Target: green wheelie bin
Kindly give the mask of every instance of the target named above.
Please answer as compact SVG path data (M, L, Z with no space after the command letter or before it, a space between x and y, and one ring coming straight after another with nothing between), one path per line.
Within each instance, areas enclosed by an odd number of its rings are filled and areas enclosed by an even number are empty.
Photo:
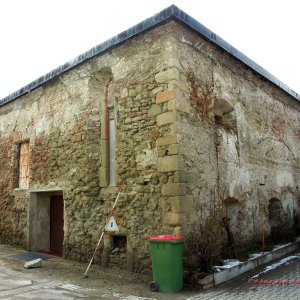
M175 293L181 290L183 285L183 237L178 235L160 235L156 236L149 236L145 238L149 241L151 251L151 255L153 275L153 280L149 285L150 291L155 291Z

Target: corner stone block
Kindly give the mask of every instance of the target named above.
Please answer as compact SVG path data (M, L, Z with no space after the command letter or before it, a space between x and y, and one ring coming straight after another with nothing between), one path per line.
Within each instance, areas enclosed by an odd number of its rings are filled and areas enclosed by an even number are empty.
M156 82L161 83L166 83L173 80L179 80L179 73L178 69L174 68L169 68L168 70L162 71L157 74L156 74L155 78Z
M162 195L165 196L182 196L186 195L186 184L182 183L168 183L162 186Z
M179 226L183 225L186 221L186 217L184 213L179 213L167 212L169 213L165 213L163 217L163 223L169 225L175 226Z
M167 90L162 92L161 92L157 94L156 99L156 104L158 104L166 102L173 100L175 100L176 96L175 90Z
M154 117L160 114L161 114L162 110L161 106L159 106L155 104L151 106L148 112L148 117Z
M175 111L170 111L172 112L166 112L161 114L157 116L157 125L159 125L159 126L175 122L176 120L176 115Z
M173 99L169 101L168 104L168 109L169 111L173 111L176 110L176 101L177 100Z
M189 196L188 195L184 196L180 196L170 197L165 199L165 205L171 207L171 211L173 212L180 213L184 213L191 212L193 208L193 196Z
M171 155L173 156L169 156L159 157L158 162L158 171L161 172L166 172L177 171L179 167L178 156L179 155Z
M168 155L174 155L179 153L179 144L171 144L173 145L169 145L168 148Z
M174 135L169 135L162 137L158 138L156 142L156 147L167 145L176 144L178 142L177 138L177 134L172 134Z

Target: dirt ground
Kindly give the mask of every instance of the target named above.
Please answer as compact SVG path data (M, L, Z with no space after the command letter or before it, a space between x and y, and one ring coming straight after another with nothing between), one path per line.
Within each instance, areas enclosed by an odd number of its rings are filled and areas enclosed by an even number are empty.
M199 293L199 291L192 291L184 290L178 294L156 293L151 292L148 287L148 283L152 280L152 276L129 272L124 270L109 268L104 268L98 265L92 264L87 275L89 277L83 279L83 275L88 265L87 263L82 263L60 258L54 258L43 260L43 264L41 268L27 269L24 268L25 261L12 258L13 255L26 252L25 250L19 249L6 245L0 245L0 262L2 266L8 267L12 270L27 276L31 273L33 280L36 278L42 278L46 281L59 281L63 283L76 285L86 289L94 290L95 292L99 291L99 300L105 292L124 294L127 295L132 295L146 299L172 299L177 300L186 299L189 297Z

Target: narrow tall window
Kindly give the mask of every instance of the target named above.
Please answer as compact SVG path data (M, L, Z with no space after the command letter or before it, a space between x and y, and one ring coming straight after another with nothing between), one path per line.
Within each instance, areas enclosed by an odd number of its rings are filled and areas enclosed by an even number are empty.
M19 170L18 187L21 188L28 188L29 184L29 141L27 141L22 143L21 143L19 147Z
M116 185L115 166L115 144L116 140L115 133L115 121L114 119L110 119L109 122L109 165L109 184L110 186L114 186Z

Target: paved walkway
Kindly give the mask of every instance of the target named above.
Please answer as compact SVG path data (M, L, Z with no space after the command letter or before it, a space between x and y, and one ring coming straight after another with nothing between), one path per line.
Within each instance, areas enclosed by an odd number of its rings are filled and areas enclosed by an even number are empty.
M102 269L98 266L92 266L88 279L81 279L87 265L80 263L57 258L44 261L42 268L28 270L23 268L24 261L13 259L11 255L26 252L23 250L0 244L0 299L11 300L36 299L40 300L65 299L99 299L148 300L152 299L173 300L205 300L212 299L259 300L267 299L274 300L280 299L289 300L300 300L300 253L296 253L278 261L245 274L227 283L206 291L183 291L177 294L151 293L146 285L151 278L138 274L132 274L118 270Z
M252 300L260 300L264 299L273 300L281 299L290 300L295 300L300 299L300 252L278 261L276 263L272 262L262 268L257 269L253 272L245 274L229 282L216 287L208 291L189 298L189 300L205 300L209 299L213 300L217 299Z

